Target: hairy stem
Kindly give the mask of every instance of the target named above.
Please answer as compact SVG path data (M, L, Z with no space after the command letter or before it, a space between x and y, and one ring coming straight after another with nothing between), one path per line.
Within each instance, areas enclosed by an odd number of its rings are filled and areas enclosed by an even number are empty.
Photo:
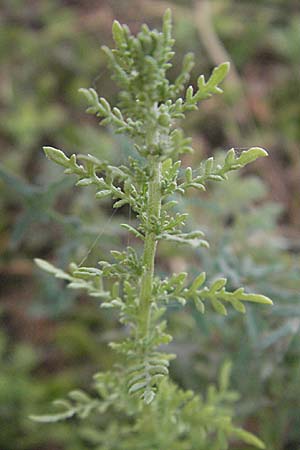
M161 163L152 156L149 160L149 164L151 164L151 177L148 186L148 229L145 238L143 258L144 272L141 280L140 297L140 323L139 330L140 336L148 337L151 314L151 307L154 271L154 264L157 242L157 236L153 228L156 222L159 220L161 207Z

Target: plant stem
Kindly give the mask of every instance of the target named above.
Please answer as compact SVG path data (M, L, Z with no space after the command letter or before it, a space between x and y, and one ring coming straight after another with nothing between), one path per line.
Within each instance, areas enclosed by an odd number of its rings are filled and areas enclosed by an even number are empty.
M149 163L152 172L148 187L148 204L147 208L148 224L147 222L148 228L145 238L143 258L144 272L141 280L140 297L140 336L148 338L151 315L151 306L153 285L154 265L157 243L157 236L153 229L153 225L159 220L161 207L161 163L154 157L149 158Z

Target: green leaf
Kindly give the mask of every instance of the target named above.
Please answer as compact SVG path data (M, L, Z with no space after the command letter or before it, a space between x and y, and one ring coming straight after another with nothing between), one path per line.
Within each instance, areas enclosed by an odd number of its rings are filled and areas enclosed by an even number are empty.
M209 243L205 240L197 238L191 238L182 234L175 235L167 233L162 233L164 234L158 235L158 239L162 240L173 241L182 244L187 244L195 248L200 247L210 248L209 247Z
M213 70L212 74L206 83L203 74L198 79L198 91L193 98L196 102L203 100L209 98L212 94L223 93L222 89L218 85L223 81L229 70L230 66L231 65L227 62L221 64Z
M45 423L52 423L68 419L72 417L76 414L76 410L72 409L71 410L60 413L55 414L43 415L30 415L29 418L34 421L36 422Z
M129 203L129 200L126 198L124 199L119 200L114 203L113 208L119 208Z
M167 8L164 14L163 19L163 32L165 43L165 44L169 44L170 40L171 40L172 22L172 13L170 8Z
M150 404L153 400L155 397L155 393L151 390L145 392L144 397L143 397L146 404Z
M147 386L147 382L145 380L144 382L136 383L131 386L128 392L130 393L128 394L131 394L136 393L136 392L141 390Z
M267 297L263 295L257 294L248 294L244 293L242 297L242 300L263 304L273 305L273 301Z
M186 272L182 272L178 274L173 274L169 281L169 284L173 284L182 287L184 285L187 275L187 273Z
M246 312L246 309L244 305L241 301L234 299L231 302L231 303L235 310L239 312L244 313Z
M214 292L218 291L226 285L227 279L225 278L221 278L217 280L211 285L210 290L211 293L216 293Z
M94 180L91 178L83 178L76 182L76 186L88 186L92 184L93 184Z
M93 103L96 99L98 102L98 95L94 89L92 88L86 89L88 88L80 88L79 91L81 93L85 96L89 103Z
M45 146L43 149L47 157L47 158L60 165L66 168L68 168L70 165L70 159L60 150L52 147Z
M165 177L169 174L168 173L172 167L173 163L171 158L168 158L164 160L162 164L162 173L163 177Z
M144 239L144 236L136 229L130 225L128 224L123 224L125 223L121 224L120 225L120 226L133 234L137 237L141 239Z
M112 28L113 38L117 46L117 47L122 48L122 47L124 43L124 32L122 27L120 23L116 20L114 20Z
M222 366L219 376L219 385L220 391L225 392L226 392L229 387L230 376L231 374L232 364L230 361L226 361Z
M201 299L195 296L194 298L194 302L197 310L203 314L204 314L205 310L205 306L203 302L202 303Z
M240 428L236 428L238 429L234 429L234 435L240 439L244 442L248 444L253 445L258 448L261 449L265 449L266 447L264 443L261 440L251 433L247 431Z
M214 162L214 159L215 158L211 157L207 159L205 163L205 174L210 174L212 170Z
M264 157L268 156L268 155L267 151L259 147L253 147L246 151L243 151L240 156L236 159L235 163L244 166L256 160L257 158Z
M191 167L187 167L185 171L185 175L186 181L187 183L191 183L192 181L192 171Z
M222 315L227 315L227 311L224 305L218 300L214 298L211 298L211 303L216 312L217 312Z
M202 286L205 281L206 277L206 273L204 272L202 272L196 277L192 283L191 288L190 286L189 292L195 292L198 288Z
M235 152L233 148L229 150L226 155L225 160L225 165L228 165L229 166L235 163L236 162L235 159Z
M98 199L100 199L108 197L113 194L112 193L110 190L103 190L98 192L97 192L95 196Z
M204 191L206 191L206 189L204 185L200 183L195 182L191 182L193 183L190 183L190 187L192 187L199 190Z
M57 278L68 280L71 280L72 278L70 275L46 261L38 258L35 258L34 260L37 266L43 270L54 275Z
M224 80L230 69L230 64L229 62L225 62L223 63L222 63L214 69L210 78L207 84L214 85L212 86L216 86L219 84Z
M72 390L68 395L71 399L79 403L87 404L91 402L91 398L84 392L80 390Z

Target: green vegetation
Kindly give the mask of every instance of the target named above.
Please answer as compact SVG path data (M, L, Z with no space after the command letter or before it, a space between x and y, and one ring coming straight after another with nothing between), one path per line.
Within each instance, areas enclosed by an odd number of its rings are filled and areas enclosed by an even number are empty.
M198 79L196 92L190 85L182 97L178 97L189 79L189 73L193 66L191 54L185 58L182 71L173 84L166 79L166 72L171 66L170 61L174 54L170 10L165 13L162 32L151 31L145 24L135 38L126 27L114 21L113 32L116 49L112 51L105 47L115 80L121 88L119 108L113 107L103 98L99 99L95 89L82 90L90 104L88 111L102 118L101 124L112 125L117 133L127 133L132 140L140 158L130 158L127 165L113 166L90 155L78 157L74 154L69 157L59 149L44 146L45 156L65 169L65 173L77 175L77 186L96 186L96 198L110 197L114 200L113 207L120 208L128 204L136 215L138 222L136 227L126 224L121 225L144 243L142 254L138 254L133 247L111 252L114 261L99 261L99 268L78 266L72 262L69 274L40 259L35 260L39 267L61 279L66 280L70 288L87 290L90 296L100 298L102 307L119 310L120 322L129 329L129 335L121 341L113 342L109 345L120 354L120 364L112 371L97 374L95 386L98 396L91 397L81 390L71 391L68 400L56 400L55 404L63 411L52 415L31 417L40 422L53 422L77 416L83 419L96 412L104 414L107 410L120 411L134 421L131 427L115 420L99 431L98 442L105 448L180 448L195 449L211 447L220 450L228 448L230 439L238 438L259 448L265 448L264 444L252 434L234 426L232 422L232 412L221 406L233 400L235 396L228 392L228 365L223 368L218 391L212 387L205 400L189 391L178 390L167 378L169 363L176 355L162 352L160 348L173 340L166 332L167 322L162 319L168 305L177 301L181 306L193 300L199 312L204 313L206 303L210 303L214 310L221 315L227 315L226 303L239 312L245 313L244 301L265 304L273 304L265 295L247 293L240 287L233 291L226 290L226 278L218 278L209 286L203 287L206 276L204 271L193 280L189 280L186 272L175 273L166 279L158 277L155 270L155 259L158 241L166 240L195 247L208 246L201 231L185 232L185 226L188 215L173 212L177 204L176 193L184 195L189 188L205 191L207 182L227 180L227 172L239 169L259 158L267 155L266 151L257 147L244 151L238 157L232 148L221 164L215 164L213 157L202 162L198 170L187 167L181 173L179 155L193 151L181 129L175 128L176 119L185 118L185 111L197 109L197 103L221 92L220 84L228 73L229 65L224 63L214 69L207 82L202 74ZM116 425L114 444L108 445L112 424Z
M77 419L39 426L28 419L28 414L49 412L49 402L78 387L93 398L96 393L89 388L92 373L109 370L119 361L119 355L107 346L110 341L120 342L128 336L128 328L118 324L118 314L115 308L99 308L99 301L91 302L82 290L64 289L65 282L35 268L31 261L37 256L65 269L71 259L79 266L95 266L98 260L106 260L111 247L123 253L125 246L134 247L137 254L142 255L143 241L119 225L125 223L136 229L139 225L129 205L113 209L110 195L95 203L92 187L71 189L74 177L62 177L59 165L49 163L40 150L44 143L84 157L90 154L112 166L118 167L137 155L128 137L116 134L111 125L99 128L93 116L83 115L84 98L78 94L79 87L91 85L113 105L117 103L117 92L108 75L107 58L99 50L99 41L110 45L110 24L115 16L136 32L143 21L158 27L166 3L130 0L131 8L106 0L92 3L49 0L4 0L1 6L1 47L0 111L1 115L0 219L1 337L1 397L0 420L3 425L0 446L6 449L35 450L80 449L99 444L99 431L113 423L109 439L112 448L120 425L132 424L126 414L118 414L119 422L115 422L115 411L92 415L78 425ZM174 211L179 214L189 213L183 233L190 233L200 225L205 237L198 236L191 244L207 239L211 248L181 245L179 235L176 242L160 239L156 261L156 276L164 280L169 273L188 272L186 288L201 272L206 271L206 287L222 277L227 279L226 290L233 292L241 286L248 292L258 292L272 298L274 305L271 309L247 304L247 314L242 315L224 301L228 316L216 314L210 301L205 299L205 315L199 312L194 301L188 301L184 307L178 302L169 301L165 314L172 342L162 349L178 355L169 366L170 377L183 389L204 393L211 381L218 387L217 373L225 360L232 361L231 384L240 395L235 423L259 436L271 450L293 450L299 446L299 369L300 352L299 329L299 157L299 51L299 7L293 0L272 2L216 0L200 13L195 2L171 1L177 50L167 77L174 85L185 52L192 50L196 57L190 84L197 88L196 73L204 73L207 81L214 67L227 60L231 60L231 69L224 82L224 96L214 96L182 121L184 133L193 137L194 154L183 154L181 166L199 168L201 161L214 156L215 165L224 163L224 153L214 154L215 150L237 147L236 156L255 142L266 148L271 155L240 171L228 172L228 180L219 183L209 182L205 192L191 188L183 195L177 192ZM216 40L224 54L218 57L210 43ZM251 446L232 443L230 447L250 450ZM184 180L184 170L180 168L180 179Z

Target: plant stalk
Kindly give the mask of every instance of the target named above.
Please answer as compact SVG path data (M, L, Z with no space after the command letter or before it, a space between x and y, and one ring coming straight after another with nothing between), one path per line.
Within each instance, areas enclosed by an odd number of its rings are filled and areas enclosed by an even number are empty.
M149 160L149 162L152 172L148 187L148 205L147 209L148 223L147 222L148 228L145 237L143 258L144 272L141 280L140 297L140 336L148 338L149 333L149 329L151 317L151 306L153 285L154 269L154 265L157 243L157 236L153 228L153 227L160 217L161 205L161 162L152 156Z

